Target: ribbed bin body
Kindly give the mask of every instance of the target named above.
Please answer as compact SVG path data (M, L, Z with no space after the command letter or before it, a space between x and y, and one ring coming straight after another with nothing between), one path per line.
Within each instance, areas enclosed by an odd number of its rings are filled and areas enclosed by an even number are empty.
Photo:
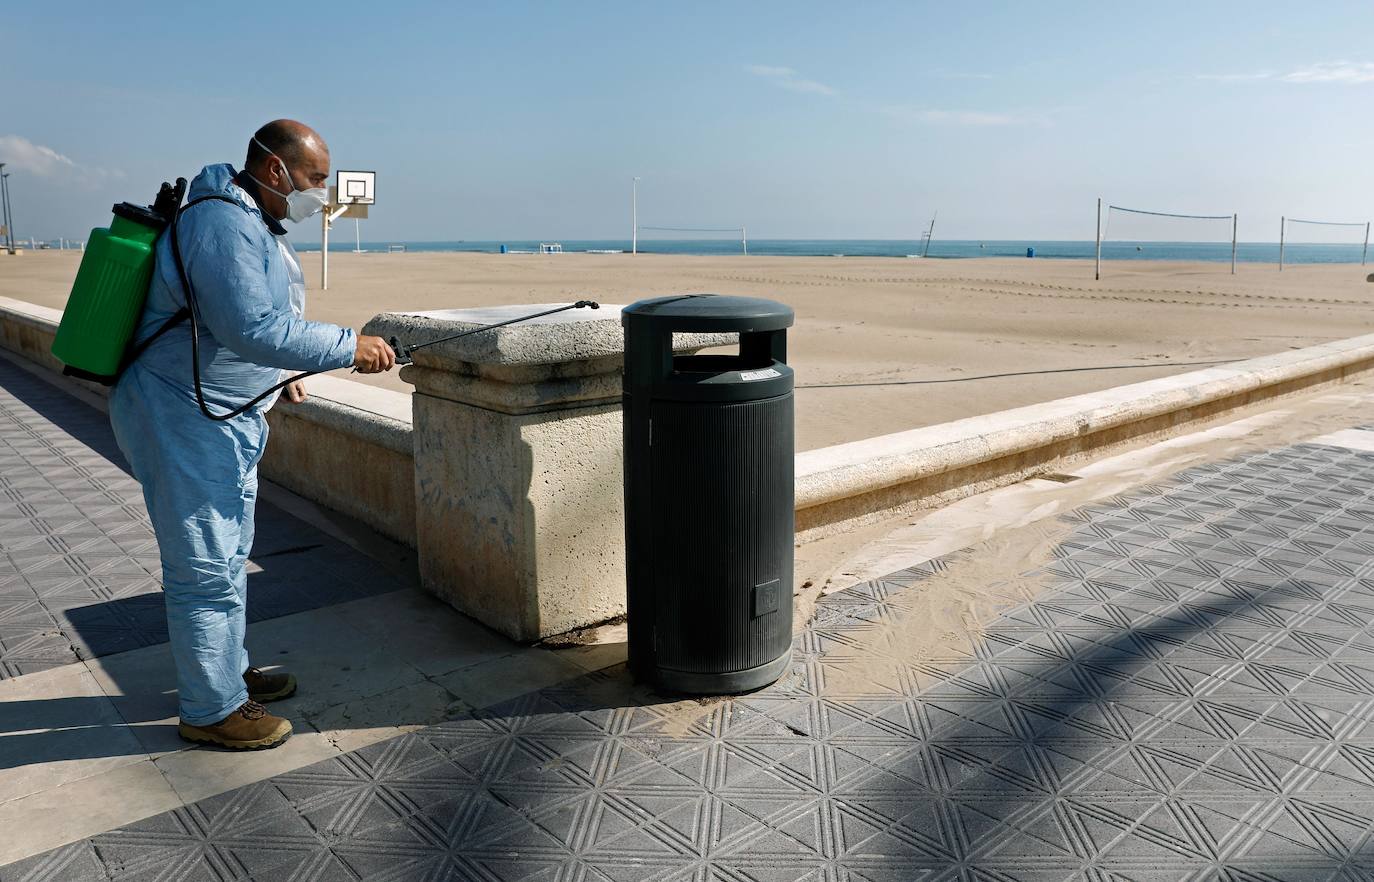
M721 406L665 401L652 403L652 420L655 436L649 495L654 500L677 500L651 514L653 560L669 564L654 575L657 667L675 678L746 671L768 665L788 650L791 641L792 613L794 460L793 451L793 396L790 392L779 398Z
M745 298L706 298L684 305L674 298L645 302L626 308L625 455L628 602L631 668L637 678L669 691L704 694L744 692L771 683L786 670L790 659L793 606L794 410L792 370L785 365L785 327L791 323L791 311L782 305ZM741 343L738 355L671 356L672 331L740 330ZM665 301L667 308L640 322L635 311Z

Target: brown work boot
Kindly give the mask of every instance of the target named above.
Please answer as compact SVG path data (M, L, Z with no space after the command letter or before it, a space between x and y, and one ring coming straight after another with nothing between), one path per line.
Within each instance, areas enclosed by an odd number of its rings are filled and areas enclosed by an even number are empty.
M243 675L251 700L262 703L284 699L296 693L297 684L295 677L288 673L267 674L259 669L250 667Z
M223 720L210 726L193 726L181 721L178 730L182 738L189 741L213 744L236 750L253 750L273 748L285 743L292 731L292 725L288 720L271 715L262 705L250 699Z

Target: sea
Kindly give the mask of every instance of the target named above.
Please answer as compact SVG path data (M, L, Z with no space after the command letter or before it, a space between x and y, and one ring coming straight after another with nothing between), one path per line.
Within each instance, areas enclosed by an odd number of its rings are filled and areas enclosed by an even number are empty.
M927 251L923 242L908 240L841 239L749 239L748 254L770 256L841 256L911 258L923 255L930 259L957 259L987 257L1046 258L1092 260L1096 254L1094 241L984 240L934 240ZM1103 260L1203 261L1225 263L1231 261L1231 243L1113 241L1102 244ZM363 252L385 252L402 244L407 252L455 252L506 253L539 252L540 240L503 240L499 241L361 242ZM1289 244L1285 247L1285 264L1361 263L1364 256L1363 244ZM669 239L653 240L640 239L637 248L644 253L695 255L720 255L743 254L740 240ZM627 240L561 240L563 252L628 252L632 244ZM1238 243L1236 260L1245 263L1278 263L1278 243ZM355 243L336 240L330 244L330 252L354 252ZM319 251L318 245L297 245L299 251Z

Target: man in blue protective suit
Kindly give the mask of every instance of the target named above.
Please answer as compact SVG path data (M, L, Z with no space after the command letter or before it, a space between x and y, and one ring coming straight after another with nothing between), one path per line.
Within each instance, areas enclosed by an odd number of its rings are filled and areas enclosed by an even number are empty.
M126 369L111 395L110 410L115 436L142 487L160 551L170 641L176 666L181 737L237 749L275 747L290 737L291 722L268 713L261 703L291 696L297 687L293 675L267 674L250 666L245 647L246 566L253 539L258 466L268 434L264 413L276 401L274 396L230 419L215 422L200 412L192 377L191 327L185 321L160 336ZM190 185L189 200L213 194L225 197L188 205L177 224L180 252L197 304L200 379L205 402L213 414L229 412L283 379L283 371L310 371L354 367L367 374L391 369L395 354L383 340L334 325L304 320L304 276L280 220L302 221L324 208L330 160L327 146L317 133L301 123L279 119L260 128L250 141L242 173L225 164L206 166ZM168 235L158 240L154 276L135 342L149 338L187 303ZM288 401L304 401L304 389L296 382L286 389Z

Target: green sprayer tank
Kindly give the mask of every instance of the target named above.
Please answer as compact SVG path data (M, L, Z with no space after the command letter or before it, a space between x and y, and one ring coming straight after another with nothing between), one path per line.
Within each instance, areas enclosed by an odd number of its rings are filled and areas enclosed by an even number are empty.
M174 216L184 192L184 180L174 186L164 183L153 206L141 206L126 202L113 206L114 217L110 227L92 230L51 350L66 366L64 373L111 384L117 377L145 304L154 264L154 246L159 235Z

